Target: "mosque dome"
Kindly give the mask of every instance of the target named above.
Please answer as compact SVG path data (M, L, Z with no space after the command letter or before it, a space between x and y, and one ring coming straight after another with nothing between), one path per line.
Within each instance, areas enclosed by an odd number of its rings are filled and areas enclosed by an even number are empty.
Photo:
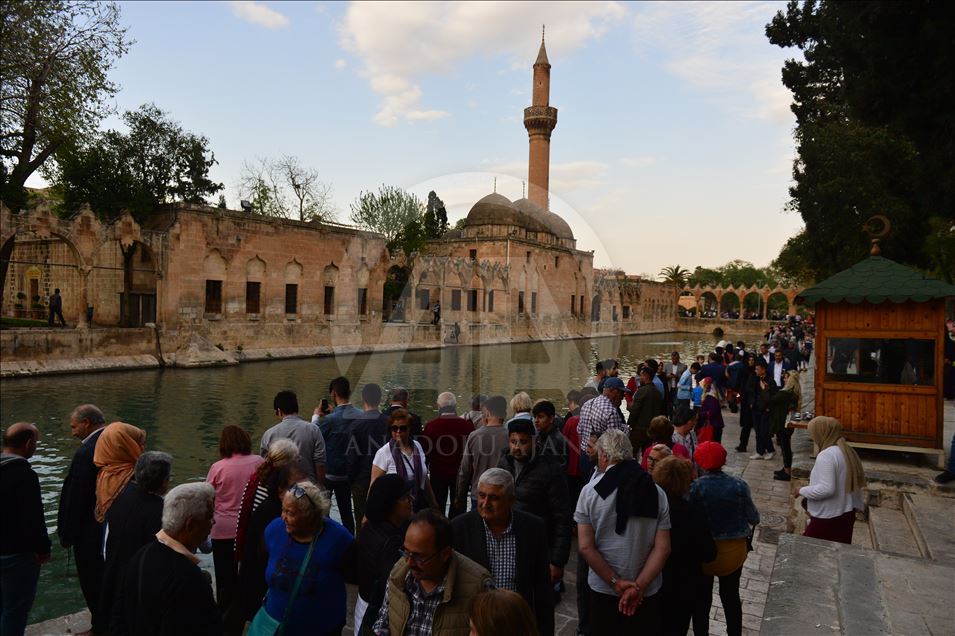
M514 206L546 227L550 233L561 239L569 239L573 240L574 236L568 224L558 215L554 213L543 209L535 203L526 198L522 198L514 202Z
M533 216L522 210L504 196L496 193L492 193L482 198L473 205L467 216L466 225L470 226L489 225L504 225L521 227L534 232L552 232L548 225L540 218Z

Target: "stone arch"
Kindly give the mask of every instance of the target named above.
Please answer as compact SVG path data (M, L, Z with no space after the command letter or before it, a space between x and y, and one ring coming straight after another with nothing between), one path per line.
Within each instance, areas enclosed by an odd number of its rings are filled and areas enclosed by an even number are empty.
M266 277L267 264L257 255L248 260L246 264L246 278L251 281L260 281Z
M712 291L706 290L701 292L698 298L698 308L697 315L702 318L715 317L718 315L719 303L719 297Z
M298 283L302 278L304 270L302 264L297 261L298 260L294 258L288 262L285 267L285 281L288 283Z
M591 322L599 322L601 318L602 293L598 293L592 296L590 313L591 317Z
M744 319L762 319L765 309L763 297L758 290L753 289L745 293L742 299L742 310L741 314Z
M227 262L218 249L213 249L205 256L203 263L203 273L207 278L211 275L217 276L223 279L226 278L228 266Z
M404 322L408 314L411 291L411 273L407 267L395 264L388 269L382 292L382 321L387 322Z
M766 309L765 316L773 320L781 318L790 311L790 301L785 292L781 290L773 290L766 298L765 305Z
M725 290L720 297L720 313L721 317L725 312L731 319L735 312L740 312L740 297L734 290Z

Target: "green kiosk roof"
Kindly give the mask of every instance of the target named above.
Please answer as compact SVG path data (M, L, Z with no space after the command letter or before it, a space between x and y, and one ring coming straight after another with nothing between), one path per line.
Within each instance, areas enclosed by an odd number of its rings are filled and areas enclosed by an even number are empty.
M797 296L796 300L810 306L822 301L833 303L845 302L853 304L864 302L876 304L888 301L899 303L908 301L925 302L930 300L955 296L955 287L942 281L926 277L916 270L880 256L871 256L853 266L836 274L814 286L803 291Z

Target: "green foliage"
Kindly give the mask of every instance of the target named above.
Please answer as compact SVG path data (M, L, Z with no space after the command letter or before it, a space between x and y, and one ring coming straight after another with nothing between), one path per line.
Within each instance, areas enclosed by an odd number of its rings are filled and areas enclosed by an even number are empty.
M674 285L680 287L684 286L690 275L690 271L678 265L672 266L663 267L658 275L666 282Z
M227 202L224 194L220 194L218 198L217 207L217 208L222 209L227 209Z
M382 185L377 193L371 192L361 192L355 203L351 205L350 219L358 226L381 234L386 238L389 251L394 254L400 251L410 254L421 249L428 237L425 228L425 207L416 196L397 187Z
M158 205L176 200L204 204L205 198L221 190L223 186L208 179L208 171L216 162L213 154L208 148L208 139L186 131L155 105L147 104L134 111L125 112L123 118L129 129L128 134L111 130L92 136L86 144L64 146L57 152L55 165L43 172L62 196L62 212L71 213L84 203L89 203L96 214L106 218L115 217L127 208L140 221L153 212Z
M428 200L424 220L424 226L425 234L428 239L433 239L440 238L448 229L447 211L443 202L434 191L430 191L428 196Z
M932 273L949 283L955 283L955 222L952 218L934 217L928 220L930 230L925 243L926 249L934 267Z
M106 77L118 58L126 53L131 42L126 38L126 29L120 25L120 9L115 3L91 1L39 0L3 1L0 5L0 141L0 197L14 210L21 209L25 199L23 187L27 179L64 145L80 146L82 139L91 135L102 118L113 111L110 99L119 88Z
M950 35L955 27L955 15L946 4L920 0L903 3L878 2L856 3L808 0L800 4L794 0L766 26L770 42L782 47L799 47L804 53L806 61L787 60L782 73L783 82L792 92L796 126L797 157L789 207L802 216L806 229L788 242L774 263L791 278L819 280L850 266L867 256L869 240L861 229L869 217L881 213L890 219L894 231L882 239L882 255L921 268L946 274L944 251L933 247L931 218L950 215L955 206L955 119L951 114L951 105L955 100L955 44Z

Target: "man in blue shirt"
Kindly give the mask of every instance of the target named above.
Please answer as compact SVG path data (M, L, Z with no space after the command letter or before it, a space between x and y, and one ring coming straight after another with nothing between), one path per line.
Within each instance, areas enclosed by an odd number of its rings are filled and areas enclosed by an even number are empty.
M325 440L326 450L326 472L325 476L326 486L335 496L343 525L354 535L355 526L351 502L351 485L348 474L347 453L352 434L353 421L362 417L362 412L350 403L351 390L349 380L344 377L336 377L329 385L329 395L335 406L328 414L319 419L319 427ZM318 417L313 415L313 424Z

